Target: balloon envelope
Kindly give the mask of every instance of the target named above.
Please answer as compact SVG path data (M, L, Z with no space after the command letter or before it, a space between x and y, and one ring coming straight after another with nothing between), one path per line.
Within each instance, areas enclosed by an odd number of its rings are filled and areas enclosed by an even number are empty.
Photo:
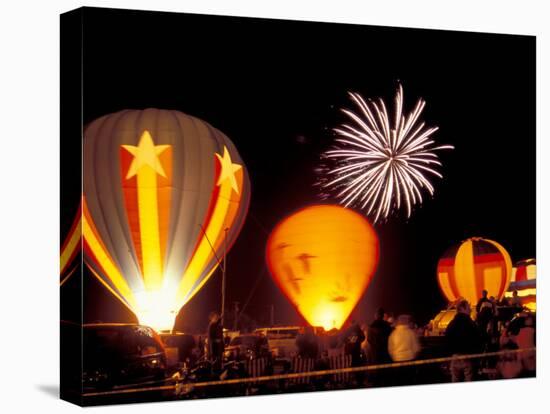
M516 291L521 302L522 306L526 307L532 311L536 311L536 259L532 258L533 259L527 259L517 262L512 269L512 277L507 291L504 295L509 299L513 298L513 292Z
M94 274L111 292L134 312L141 323L160 329L171 329L177 312L205 283L218 265L218 261L235 240L245 219L250 197L250 183L244 164L232 142L221 132L202 120L177 111L148 109L144 110L125 110L99 118L87 126L84 133L83 169L82 231L84 238L84 259Z
M441 290L448 301L452 302L460 298L466 299L471 304L476 304L481 295L482 290L488 290L488 297L493 296L497 299L501 299L509 284L512 272L512 263L509 253L498 243L492 240L475 237L467 240L448 249L439 261L437 270L438 282Z
M536 259L532 258L533 259L527 259L516 262L512 270L512 275L511 282L519 284L522 283L527 284L531 283L529 281L536 281Z
M269 237L266 254L270 272L281 289L307 321L313 326L321 326L328 330L341 327L349 316L370 282L378 261L379 251L379 243L374 229L365 218L352 210L343 207L330 205L319 205L305 208L288 217L278 224Z

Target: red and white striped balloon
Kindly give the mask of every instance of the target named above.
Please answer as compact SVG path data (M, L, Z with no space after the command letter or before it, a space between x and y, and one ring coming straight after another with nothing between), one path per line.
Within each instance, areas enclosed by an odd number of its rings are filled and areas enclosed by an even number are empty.
M492 240L475 237L462 242L449 248L443 255L439 261L437 271L438 282L443 295L451 302L463 298L474 305L481 296L481 290L488 290L488 296L493 296L497 299L501 299L509 285L512 275L512 264L510 256L503 246Z

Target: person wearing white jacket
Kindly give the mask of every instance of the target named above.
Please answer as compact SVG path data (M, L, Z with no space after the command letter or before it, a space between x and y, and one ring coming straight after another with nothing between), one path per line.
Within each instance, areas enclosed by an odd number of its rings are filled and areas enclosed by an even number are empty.
M396 327L390 335L388 341L388 350L391 357L394 362L400 362L409 361L415 359L420 350L420 344L416 333L410 326L411 321L409 315L400 315L398 319Z

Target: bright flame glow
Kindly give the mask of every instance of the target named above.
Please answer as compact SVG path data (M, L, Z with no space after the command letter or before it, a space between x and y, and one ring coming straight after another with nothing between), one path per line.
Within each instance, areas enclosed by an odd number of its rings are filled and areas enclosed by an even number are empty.
M312 309L310 320L307 321L313 326L319 326L323 327L326 332L334 328L339 329L347 318L348 316L341 307L327 301L325 301Z
M178 307L174 305L174 292L166 289L163 289L158 291L138 292L135 294L137 305L135 312L140 324L152 327L157 331L170 330L173 328L178 311Z
M360 111L357 114L345 108L341 111L351 119L352 124L345 124L333 130L337 135L336 143L333 148L323 154L324 163L317 169L320 177L317 184L321 189L321 197L326 198L333 196L346 206L357 206L376 222L387 218L395 210L399 210L404 203L409 218L414 205L423 203L421 190L426 189L433 196L434 188L428 179L429 175L442 176L435 168L442 165L434 151L445 149L454 149L451 145L436 146L431 136L439 127L426 128L424 122L418 122L426 101L419 99L413 111L406 116L403 112L403 90L400 84L395 99L395 117L390 119L385 104L381 98L378 102L366 101L357 93L348 93Z

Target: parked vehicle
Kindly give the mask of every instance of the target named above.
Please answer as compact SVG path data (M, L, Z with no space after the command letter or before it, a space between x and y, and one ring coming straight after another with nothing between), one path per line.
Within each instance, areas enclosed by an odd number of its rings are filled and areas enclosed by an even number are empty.
M226 328L223 329L224 344L225 346L229 345L230 341L234 338L240 335L240 331L238 330L230 330Z
M172 367L188 362L188 365L193 365L196 361L197 353L195 350L197 346L197 342L193 335L180 332L169 333L167 332L161 332L159 336L163 343L165 348L168 367Z
M456 315L457 313L456 307L448 307L450 308L441 311L431 320L429 325L429 329L426 333L426 336L443 336L445 333L447 327Z
M142 383L164 380L166 376L166 358L164 346L160 338L152 328L135 324L91 324L83 325L83 374L82 383L84 392L88 392L130 386L138 386Z
M267 338L264 336L256 334L247 334L245 335L241 335L234 337L224 351L224 358L226 361L247 359L259 358L267 356L270 354Z
M275 358L290 358L296 356L298 350L296 344L296 339L303 329L297 326L283 326L279 327L260 328L255 330L255 333L266 337L270 351Z

